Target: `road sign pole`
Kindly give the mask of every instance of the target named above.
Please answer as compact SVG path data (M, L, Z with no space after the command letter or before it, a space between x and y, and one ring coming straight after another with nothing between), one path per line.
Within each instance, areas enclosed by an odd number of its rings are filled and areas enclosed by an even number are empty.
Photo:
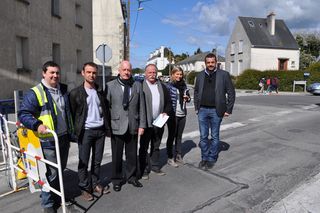
M103 62L102 65L103 63L102 69L103 74L102 72L103 75L103 91L105 91L105 44L103 44Z

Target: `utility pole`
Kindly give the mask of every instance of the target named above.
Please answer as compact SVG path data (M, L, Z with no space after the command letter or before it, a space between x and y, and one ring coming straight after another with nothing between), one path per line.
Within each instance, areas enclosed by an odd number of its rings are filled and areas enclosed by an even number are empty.
M126 55L125 59L129 61L130 59L130 0L128 0L127 5L127 34L126 49Z

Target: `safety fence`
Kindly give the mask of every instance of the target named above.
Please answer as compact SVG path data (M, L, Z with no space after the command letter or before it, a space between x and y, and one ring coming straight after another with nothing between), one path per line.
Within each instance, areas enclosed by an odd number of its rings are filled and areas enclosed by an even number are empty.
M61 166L59 143L58 138L55 132L51 130L47 130L47 132L53 135L55 142L55 146L57 159L57 163L52 162L44 159L42 152L40 140L32 131L25 128L19 123L10 121L7 120L4 115L0 114L0 135L3 159L0 163L1 169L8 171L8 176L12 190L0 195L0 198L12 193L20 191L22 189L18 187L17 180L18 182L17 174L23 174L29 179L29 188L32 193L40 189L44 191L50 191L61 197L61 202L62 212L65 213L66 211L63 177ZM57 168L59 181L60 190L51 187L46 178L46 164L56 168ZM17 134L19 141L16 143L11 140L12 133ZM9 132L9 125L13 126L14 131ZM19 153L16 156L15 153Z

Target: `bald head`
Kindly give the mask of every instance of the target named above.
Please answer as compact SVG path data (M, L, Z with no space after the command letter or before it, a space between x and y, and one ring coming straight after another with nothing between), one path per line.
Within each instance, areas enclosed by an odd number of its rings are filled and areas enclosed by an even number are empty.
M126 80L130 78L131 76L132 71L132 67L130 63L131 62L124 60L126 61L122 61L120 65L118 70L119 72L120 78L124 80Z

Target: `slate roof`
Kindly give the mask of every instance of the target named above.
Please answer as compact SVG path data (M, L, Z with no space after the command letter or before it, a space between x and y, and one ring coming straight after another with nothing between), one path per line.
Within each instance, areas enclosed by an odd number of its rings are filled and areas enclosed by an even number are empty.
M198 61L204 61L205 56L211 52L208 51L206 52L201 53L194 55L193 55L175 64L178 65L179 65L187 63L192 63ZM221 62L225 62L225 58L219 55L218 56L218 61Z
M271 35L268 30L267 25L267 18L242 17L238 17L251 43L254 47L263 48L287 49L298 50L299 47L296 41L290 31L287 27L283 20L277 19L275 21L275 35Z

